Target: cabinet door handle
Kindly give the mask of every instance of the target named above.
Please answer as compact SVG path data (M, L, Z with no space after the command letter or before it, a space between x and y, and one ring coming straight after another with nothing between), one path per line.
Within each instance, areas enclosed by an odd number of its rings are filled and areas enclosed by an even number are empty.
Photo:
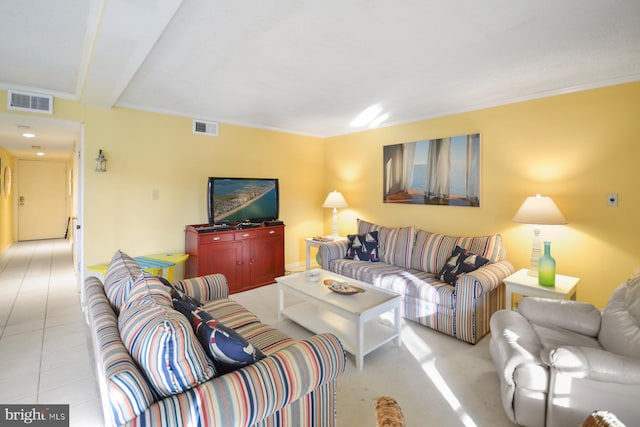
M269 233L270 234L275 234L275 231L274 230L270 230Z
M220 237L213 237L212 239L213 241L217 241L220 240Z
M245 238L250 236L250 234L248 233L246 233L242 235L242 237L246 237Z

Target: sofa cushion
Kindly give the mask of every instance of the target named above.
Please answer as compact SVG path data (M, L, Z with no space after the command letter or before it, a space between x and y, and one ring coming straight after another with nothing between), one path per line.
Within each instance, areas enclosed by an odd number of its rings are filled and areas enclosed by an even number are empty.
M160 396L167 396L180 393L211 378L216 374L214 366L208 359L197 339L189 322L182 314L170 307L158 303L152 298L138 298L125 305L118 318L118 324L123 344L145 373L151 385Z
M177 299L178 300L187 302L195 306L200 307L203 305L200 301L188 295L181 289L177 287L167 279L163 277L156 277L169 291L171 299L173 300Z
M349 259L339 258L331 261L330 266L330 271L351 278L372 284L377 284L374 282L378 277L385 272L402 272L404 269L392 264L382 262L374 263L350 260Z
M257 316L240 304L232 299L225 298L206 302L202 307L205 311L229 327L235 330L247 325L260 322Z
M459 276L471 272L488 263L489 259L480 256L458 246L456 246L449 259L439 273L439 276L441 280L454 286Z
M415 243L411 259L411 268L417 269L432 273L437 274L442 270L456 246L460 247L488 259L492 262L501 261L506 259L506 252L502 243L502 239L500 235L465 237L458 237L418 230L416 234Z
M218 373L223 374L250 364L266 356L235 331L216 320L208 313L201 308L185 301L174 299L174 307L189 320L199 341L214 364Z
M372 231L364 234L351 234L347 236L348 240L348 245L345 258L360 261L379 262L378 251L379 244L378 241L378 231Z
M392 228L382 226L358 219L357 224L358 234L363 234L378 230L379 251L378 252L380 261L408 269L411 265L411 256L414 245L415 231L414 227Z
M635 322L627 307L625 300L627 288L624 284L615 289L612 294L605 308L602 313L601 325L598 340L604 349L611 352L632 357L637 358L640 353L640 329Z
M465 237L458 237L456 244L461 247L488 259L492 262L502 261L506 260L506 251L502 243L502 238L500 234L494 234L496 235Z
M251 343L257 348L261 350L266 355L271 355L295 343L296 341L273 327L260 322L257 322L243 326L234 330L237 332Z
M455 309L456 307L456 299L455 288L448 284L442 281L432 273L428 273L420 270L408 269L409 270L382 271L376 279L376 286L390 290L405 296L405 305L409 299L414 299L430 303L437 307Z
M411 268L435 274L437 274L441 271L457 244L457 238L441 234L433 233L421 230L417 230L416 239L411 260Z
M122 289L122 294L124 297L124 302L120 310L122 310L129 304L135 301L148 298L153 300L158 304L164 305L168 307L172 307L172 298L169 289L163 284L159 278L147 272L142 271L140 275L133 279L131 285L123 284Z
M142 270L138 264L134 259L118 249L114 255L108 266L105 276L104 286L105 292L110 302L117 312L122 307L128 291L131 285L142 272Z

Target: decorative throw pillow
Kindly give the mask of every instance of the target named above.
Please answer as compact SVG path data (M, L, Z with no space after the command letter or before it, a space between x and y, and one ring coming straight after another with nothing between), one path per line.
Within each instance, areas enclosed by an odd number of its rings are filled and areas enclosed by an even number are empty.
M198 339L216 367L219 374L223 374L253 363L266 357L262 352L251 344L243 337L232 329L215 320L211 315L201 308L182 300L174 299L174 307L179 311L190 321Z
M171 294L172 301L176 299L178 300L185 301L197 307L202 307L202 303L196 299L188 295L165 278L161 276L158 276L157 279L161 281L165 286L169 288L170 296Z
M160 396L169 396L183 392L215 376L215 368L198 341L190 324L184 316L172 307L157 303L151 298L140 298L132 301L124 306L118 318L118 327L124 345L146 375L150 384Z
M373 231L378 231L379 248L378 253L379 261L405 268L410 268L411 264L411 258L415 237L415 230L413 226L407 227L397 228L386 227L368 222L361 219L357 219L357 233L362 234L369 233Z
M116 251L109 264L105 276L104 285L105 293L115 310L119 311L125 300L129 289L138 276L143 272L138 264L133 258L119 250Z
M348 240L348 245L345 257L346 259L350 259L362 261L379 262L378 252L379 248L378 241L378 231L372 231L364 234L350 235L347 236Z
M122 293L124 300L121 307L121 310L134 301L147 298L152 299L155 303L167 306L172 308L172 298L170 292L162 282L155 276L147 272L142 271L140 275L134 279L133 283L124 285Z
M488 259L470 252L458 246L456 246L447 262L440 272L439 274L440 280L455 286L455 284L459 276L473 271L481 267L489 262Z

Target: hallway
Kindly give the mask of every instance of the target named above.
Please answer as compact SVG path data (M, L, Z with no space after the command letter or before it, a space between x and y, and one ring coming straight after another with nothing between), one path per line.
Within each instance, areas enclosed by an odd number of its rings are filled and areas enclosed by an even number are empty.
M70 404L70 426L103 426L102 413L92 358L89 330L81 311L77 280L73 267L70 242L61 239L15 242L0 257L0 404Z

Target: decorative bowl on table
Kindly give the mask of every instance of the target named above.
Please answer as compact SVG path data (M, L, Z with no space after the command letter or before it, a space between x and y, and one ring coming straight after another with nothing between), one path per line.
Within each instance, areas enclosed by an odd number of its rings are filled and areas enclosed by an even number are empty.
M350 284L346 282L342 282L330 279L325 279L323 282L330 290L336 293L344 295L352 295L366 291L364 289Z

